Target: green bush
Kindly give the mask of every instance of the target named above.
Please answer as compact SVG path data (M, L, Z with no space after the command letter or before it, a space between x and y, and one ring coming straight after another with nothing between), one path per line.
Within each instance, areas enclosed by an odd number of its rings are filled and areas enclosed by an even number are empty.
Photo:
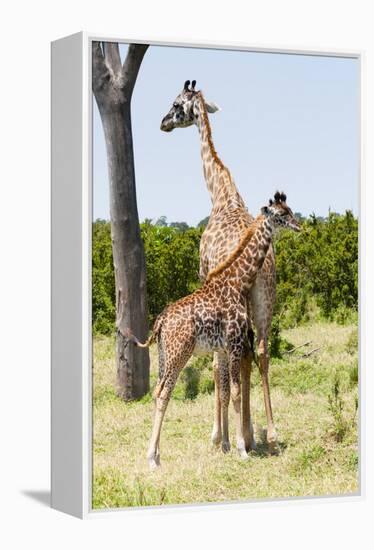
M192 358L191 363L195 369L199 372L199 380L198 393L206 393L211 394L214 390L213 365L213 354L207 354L209 355L196 356Z
M195 400L199 393L200 372L199 369L192 365L187 365L182 372L182 380L184 384L184 399Z
M109 334L113 331L115 319L115 286L113 264L110 225L107 221L98 220L93 224L92 239L92 317L94 333Z
M141 233L145 248L147 277L148 302L150 321L152 322L168 303L172 302L190 293L198 287L199 283L198 277L199 267L199 246L202 230L192 228L182 231L177 227L156 226L148 222L141 225Z
M281 319L280 315L274 315L272 321L270 333L270 339L269 348L270 356L274 358L281 358L284 352L290 350L293 346L285 339L281 337Z
M358 328L355 328L351 333L348 338L346 346L346 350L351 354L356 353L358 348Z
M144 243L146 259L149 318L151 324L167 304L190 293L199 286L198 274L199 270L199 245L203 228L183 228L176 222L172 228L165 225L154 225L147 220L141 226L141 235ZM92 313L94 333L108 334L114 331L115 315L115 289L110 228L110 223L102 220L98 220L93 223L92 254Z
M358 220L348 211L343 215L331 213L324 220L313 215L302 221L303 231L297 234L289 231L280 232L274 239L277 275L277 302L275 314L280 314L280 319L273 324L273 342L272 355L277 356L281 342L276 340L282 327L291 327L308 320L318 309L321 317L343 324L357 321L358 291ZM151 323L167 304L190 293L199 286L199 245L204 226L202 222L198 228L189 228L184 222L168 225L163 216L155 225L148 220L141 224L141 235L145 246L149 316ZM115 309L115 293L110 230L110 222L98 220L93 223L92 286L93 329L95 333L107 334L114 331Z
M291 308L295 309L295 324L303 320L308 311L307 304L314 297L323 317L331 319L337 314L340 322L347 322L346 310L357 309L358 299L358 220L348 211L343 215L330 212L326 219L320 219L313 215L302 223L303 228L302 232L297 234L289 231L281 232L275 240L275 245L277 276L277 309ZM341 313L336 313L339 308Z
M349 378L351 387L357 386L358 384L359 375L358 364L356 361L351 367L350 371L349 372Z

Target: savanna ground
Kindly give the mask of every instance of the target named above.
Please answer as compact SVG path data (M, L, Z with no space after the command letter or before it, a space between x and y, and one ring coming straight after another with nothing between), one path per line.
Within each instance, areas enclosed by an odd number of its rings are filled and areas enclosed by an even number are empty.
M231 501L279 497L348 494L358 492L358 450L357 427L358 379L357 326L316 321L300 327L281 331L288 348L313 341L289 354L283 350L281 359L271 359L270 378L274 415L280 446L280 455L269 457L264 437L265 417L260 379L256 365L252 376L251 405L258 450L251 453L248 461L242 461L236 453L232 409L230 405L230 436L232 451L225 455L210 444L213 415L213 388L210 358L193 358L181 375L166 414L161 437L161 470L150 472L146 460L146 452L152 424L153 404L151 393L138 402L126 403L115 396L115 376L114 337L97 335L94 340L93 390L93 508L105 508L150 505ZM151 392L157 377L157 352L154 346L151 351ZM321 348L307 357L302 356L317 347Z

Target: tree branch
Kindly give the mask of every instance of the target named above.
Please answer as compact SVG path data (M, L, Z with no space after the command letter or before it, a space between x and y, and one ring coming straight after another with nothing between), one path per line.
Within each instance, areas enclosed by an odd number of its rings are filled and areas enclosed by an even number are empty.
M121 60L120 58L119 47L118 43L103 42L103 49L104 53L105 61L107 65L113 72L116 76L120 75L122 68Z
M313 354L314 353L320 350L322 348L320 347L316 348L315 348L310 351L306 353L301 356L302 358L306 358Z
M149 46L149 45L130 44L128 50L127 56L123 65L124 85L126 90L126 94L129 101L132 95L133 90L139 69L143 58Z
M92 85L94 93L100 90L109 79L110 77L109 70L105 62L104 56L99 42L92 42Z
M308 341L291 349L284 352L286 354L290 354L294 352L296 350L300 348L311 344L312 342L313 341Z

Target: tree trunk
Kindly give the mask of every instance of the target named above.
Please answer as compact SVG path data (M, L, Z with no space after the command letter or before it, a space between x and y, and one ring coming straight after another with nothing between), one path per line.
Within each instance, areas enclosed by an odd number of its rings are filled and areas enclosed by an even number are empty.
M110 188L110 208L111 228L116 294L116 355L118 395L127 401L141 397L149 391L149 354L147 349L137 348L127 342L119 331L128 328L141 340L145 341L148 332L146 286L146 273L143 243L141 239L137 206L130 107L132 93L141 62L148 46L144 45L130 45L124 65L121 65L118 44L105 43L102 50L99 43L93 43L93 89L103 124L107 153Z

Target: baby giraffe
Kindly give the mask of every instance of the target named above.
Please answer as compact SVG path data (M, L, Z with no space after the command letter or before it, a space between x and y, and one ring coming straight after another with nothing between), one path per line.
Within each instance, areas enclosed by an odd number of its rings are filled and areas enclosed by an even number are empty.
M227 259L209 274L204 285L193 293L166 307L156 320L152 333L144 345L129 331L124 335L139 347L148 347L152 342L157 341L159 357L159 376L155 391L155 417L147 456L150 468L157 468L160 464L159 442L162 423L169 400L179 374L193 353L224 351L228 358L228 365L224 372L219 372L222 410L222 448L225 452L230 448L228 428L228 409L230 392L235 412L236 438L237 448L241 457L246 458L247 454L242 430L240 380L241 363L250 351L248 348L250 323L247 312L247 295L263 262L271 242L274 229L278 227L300 231L300 227L291 210L286 203L286 196L282 193L277 192L269 204L261 209L261 213L247 230L239 245Z

